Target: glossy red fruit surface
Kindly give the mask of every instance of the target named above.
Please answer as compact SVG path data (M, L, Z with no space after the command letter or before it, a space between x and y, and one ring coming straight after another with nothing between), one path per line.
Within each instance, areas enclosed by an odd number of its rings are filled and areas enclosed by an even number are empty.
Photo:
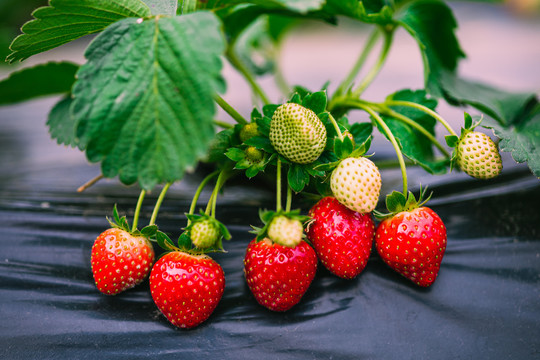
M359 275L365 268L371 252L375 228L371 214L361 214L349 209L333 197L325 197L312 207L309 213L313 220L308 227L307 236L314 247L318 257L323 265L331 272L337 276L346 279L352 279Z
M91 266L95 282L98 290L107 295L114 295L133 287L142 282L149 272L151 268L154 258L154 251L151 243L144 237L140 236L136 237L126 231L116 228L110 228L99 235L96 239L93 245L91 255Z
M410 211L403 211L381 222L376 230L376 247L379 254L386 264L419 286L427 287L433 284L437 277L446 248L447 236L445 225L438 215L428 207L421 207Z
M250 289L258 303L273 311L287 311L299 302L309 287L315 276L317 265L317 259L314 249L304 241L292 248L273 243L268 238L259 242L255 240L251 241L247 248L244 263L245 278Z
M182 328L194 328L209 318L217 306L223 295L225 286L224 272L219 264L207 255L192 255L179 251L166 254L157 261L152 270L150 277L150 288L152 297L157 307L173 325Z

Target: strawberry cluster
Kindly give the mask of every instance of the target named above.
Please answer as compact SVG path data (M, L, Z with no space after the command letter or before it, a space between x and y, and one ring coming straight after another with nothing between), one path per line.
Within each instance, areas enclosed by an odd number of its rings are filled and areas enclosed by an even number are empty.
M447 245L446 228L441 218L426 205L425 191L421 187L418 199L407 189L404 167L404 192L395 191L386 196L386 213L378 211L382 180L378 167L367 155L371 142L371 133L350 125L345 117L336 120L326 109L326 93L320 92L301 96L297 94L286 104L264 106L262 113L254 109L250 123L240 124L218 134L216 143L210 152L209 160L221 164L221 168L204 179L194 198L186 226L176 244L153 223L139 231L129 227L125 218L120 218L115 208L111 228L97 237L92 252L92 269L97 287L104 294L115 295L138 284L149 275L151 295L157 307L172 325L182 328L193 328L208 319L216 308L225 290L225 275L219 264L209 256L210 252L223 251L222 241L231 237L226 227L215 218L216 199L226 180L240 170L250 179L271 166L276 174L276 211L260 210L261 227L253 227L255 236L246 248L243 264L245 280L256 302L273 311L284 312L299 303L315 278L319 263L335 276L345 279L355 279L366 269L374 248L381 260L398 273L420 287L430 287L437 278ZM497 176L502 168L497 148L486 136L473 131L476 125L467 114L460 138L455 135L447 137L447 143L455 148L451 162L468 174L480 178ZM319 193L319 199L304 216L300 210L291 210L292 193ZM201 189L219 174L205 211L198 215L193 213ZM154 265L154 251L150 241L154 241L167 251ZM282 206L282 175L286 171L286 206ZM388 134L400 158L399 144Z

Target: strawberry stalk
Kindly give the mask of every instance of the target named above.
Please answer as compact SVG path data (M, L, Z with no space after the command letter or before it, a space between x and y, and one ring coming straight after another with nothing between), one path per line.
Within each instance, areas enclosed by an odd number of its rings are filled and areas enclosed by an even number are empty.
M227 180L229 178L230 174L228 169L224 169L220 171L220 172L217 180L212 194L208 202L205 214L209 215L213 218L215 218L216 207L218 194L220 190L223 186Z
M291 210L292 200L292 188L289 186L287 186L287 194L286 207L285 211L288 212L292 211Z
M281 159L278 155L277 163L276 176L276 212L280 212L282 210L281 197L282 196L281 191Z
M414 102L395 100L388 100L382 105L393 106L404 106L414 108L418 110L422 111L431 116L436 120L440 122L447 130L452 136L457 136L456 132L452 129L448 122L442 118L439 114L425 106Z
M405 196L408 192L408 185L406 169L405 161L401 150L398 143L391 130L380 116L379 114L375 112L372 108L366 105L362 104L358 104L359 108L367 112L377 123L384 132L390 141L396 153L399 163L401 170L403 182L403 193Z
M368 57L376 43L380 35L379 29L377 28L372 32L365 45L356 62L351 70L347 76L338 87L334 93L334 97L338 97L342 95L352 84L367 60Z
M332 124L338 136L340 141L343 142L344 138L342 133L337 122L333 116L329 113L328 112L328 117Z
M234 51L236 40L236 38L229 42L229 46L226 52L226 56L230 63L243 75L245 79L249 84L253 91L261 100L265 105L270 103L269 99L260 85L258 84L253 75L244 64L238 57Z
M167 183L166 183L161 192L158 198L154 207L154 208L149 225L154 225L162 203L169 188L172 184L171 182Z
M218 105L238 123L241 124L246 124L248 123L246 119L240 114L229 104L220 96L216 94L214 99Z
M382 49L378 59L374 66L355 90L353 91L352 96L354 98L359 98L361 95L373 81L379 73L383 66L385 62L390 48L392 43L393 38L394 28L388 29L382 27L384 36L384 41Z
M189 215L193 215L195 212L196 205L200 196L202 192L202 191L209 181L219 174L221 172L218 170L216 170L204 178L202 182L200 184L195 193L190 206ZM188 218L188 227L191 221Z
M214 125L218 126L225 129L230 129L234 127L233 125L227 122L222 121L218 120L213 120Z
M146 190L142 189L140 193L137 203L134 215L133 222L131 230L131 232L135 232L137 229L138 222L143 201L146 194Z

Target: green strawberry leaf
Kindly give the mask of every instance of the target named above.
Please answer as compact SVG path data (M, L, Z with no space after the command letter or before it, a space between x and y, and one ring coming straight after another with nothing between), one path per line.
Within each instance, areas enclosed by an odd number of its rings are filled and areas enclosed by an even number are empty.
M177 17L158 17L148 20L126 19L113 24L95 39L86 51L87 63L81 66L73 92L75 98L71 110L77 122L77 132L80 146L86 149L87 158L92 162L101 162L103 175L110 178L119 175L120 181L125 184L139 182L141 187L148 190L158 183L172 182L182 178L186 170L191 169L206 155L214 135L213 122L215 107L213 98L216 91L223 91L220 56L224 50L224 40L220 31L219 21L212 13L199 12Z
M454 105L470 105L481 111L486 115L494 119L504 126L510 126L515 123L519 123L522 119L527 118L530 110L539 103L535 93L513 93L498 89L489 85L460 78L451 73L444 72L440 80L444 89L444 96L447 101ZM471 127L464 126L468 129Z
M363 144L367 142L371 137L373 128L373 124L368 122L364 122L362 123L355 123L351 125L348 131L350 132L354 139L355 144ZM366 151L369 151L369 146L367 146Z
M270 132L270 128L271 118L266 116L261 116L263 117L258 117L255 119L256 125L257 123L257 128L260 133L266 137L268 137Z
M305 170L305 166L299 164L293 163L290 167L287 175L288 183L292 190L299 194L308 184L310 180L310 176L309 172Z
M237 139L237 131L236 127L232 129L227 129L220 132L216 134L210 145L207 157L206 156L205 161L211 163L222 164L226 163L228 158L226 154L229 148L239 145L239 141Z
M29 100L37 97L61 94L70 94L72 86L75 81L75 75L80 66L70 62L48 62L48 63L26 68L13 72L6 78L0 81L0 105L15 103Z
M433 95L437 97L442 97L445 91L444 87L441 83L442 76L446 73L453 73L457 68L459 60L466 56L461 48L454 32L457 26L457 23L451 9L443 1L414 1L408 3L398 15L397 20L412 36L417 42L421 51L424 64L424 79L426 89Z
M407 197L402 193L397 191L393 191L392 193L387 195L386 198L386 206L389 212L393 213L397 213L401 211L406 206L407 202Z
M540 178L540 107L539 105L531 117L525 121L506 127L497 122L487 118L483 122L484 127L492 128L495 135L500 139L499 146L501 151L510 153L515 161L519 163L526 162L531 171L536 177Z
M22 27L22 34L15 38L10 47L12 52L5 60L11 63L24 60L31 56L54 48L86 35L102 31L108 26L122 19L132 17L147 17L151 15L150 9L140 0L49 0L49 6L37 8L32 14L35 19L25 23Z
M161 15L159 14L168 15L172 15L170 16L176 15L178 6L178 0L142 0L148 7L153 15Z
M269 104L264 106L263 107L263 115L271 119L272 118L274 113L276 110L280 105L278 104Z
M73 101L73 97L67 96L59 101L50 111L46 125L48 126L51 138L55 139L58 142L56 143L72 147L77 147L75 129L75 122L70 110Z
M304 96L301 105L311 110L316 114L320 114L325 112L327 104L327 96L326 91L321 91L313 93Z

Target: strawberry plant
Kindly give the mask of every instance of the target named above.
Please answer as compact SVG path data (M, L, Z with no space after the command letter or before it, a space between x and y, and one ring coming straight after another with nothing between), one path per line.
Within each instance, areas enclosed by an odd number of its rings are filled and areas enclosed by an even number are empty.
M462 171L480 180L493 179L503 171L500 151L509 152L517 163L525 162L536 177L540 177L540 105L534 93L513 93L459 76L459 62L465 57L455 33L457 23L450 7L444 1L272 0L199 1L195 0L49 0L48 5L35 10L11 45L6 61L12 64L88 35L96 34L84 52L84 64L60 61L19 68L0 82L0 104L10 104L41 96L62 95L49 114L47 125L52 138L60 144L83 150L90 163L99 163L101 172L87 186L105 178L117 178L120 183L141 188L132 226L114 208L111 228L99 235L92 250L91 268L99 291L113 296L140 283L150 273L150 292L157 307L174 326L191 329L210 318L225 290L225 273L209 253L224 251L223 241L232 238L226 226L216 219L217 198L233 176L265 177L275 182L276 210L260 210L261 224L253 224L255 239L245 245L244 276L256 302L273 311L286 311L298 304L316 277L318 259L333 275L346 279L357 278L368 265L374 243L380 260L420 287L433 286L440 270L447 244L445 221L427 206L422 184L409 184L407 166L416 166L433 175L443 176L451 171ZM279 45L294 26L307 21L339 25L343 17L371 28L365 47L344 79L333 79L318 89L309 89L301 84L290 86L280 71ZM424 68L423 89L404 89L390 93L383 99L369 99L364 95L385 64L397 30L404 29L418 45ZM185 227L179 227L176 242L158 227L158 213L170 186L203 163L212 170L195 191ZM386 180L370 147L375 136L387 140L396 157L403 187L386 194L386 210L380 196ZM246 80L250 91L242 96L253 99L252 113L243 115L227 100L224 61ZM460 136L436 109L440 101L467 109ZM162 187L147 227L137 230L141 205L148 191ZM262 75L274 77L282 95L270 97L259 80ZM201 192L210 182L215 186L204 210L195 213ZM293 197L304 197L312 202L312 210L292 209ZM161 246L164 254L154 263L154 244ZM418 199L408 187L421 187ZM365 69L369 57L377 58L371 68ZM445 137L447 143L440 143L437 134Z

